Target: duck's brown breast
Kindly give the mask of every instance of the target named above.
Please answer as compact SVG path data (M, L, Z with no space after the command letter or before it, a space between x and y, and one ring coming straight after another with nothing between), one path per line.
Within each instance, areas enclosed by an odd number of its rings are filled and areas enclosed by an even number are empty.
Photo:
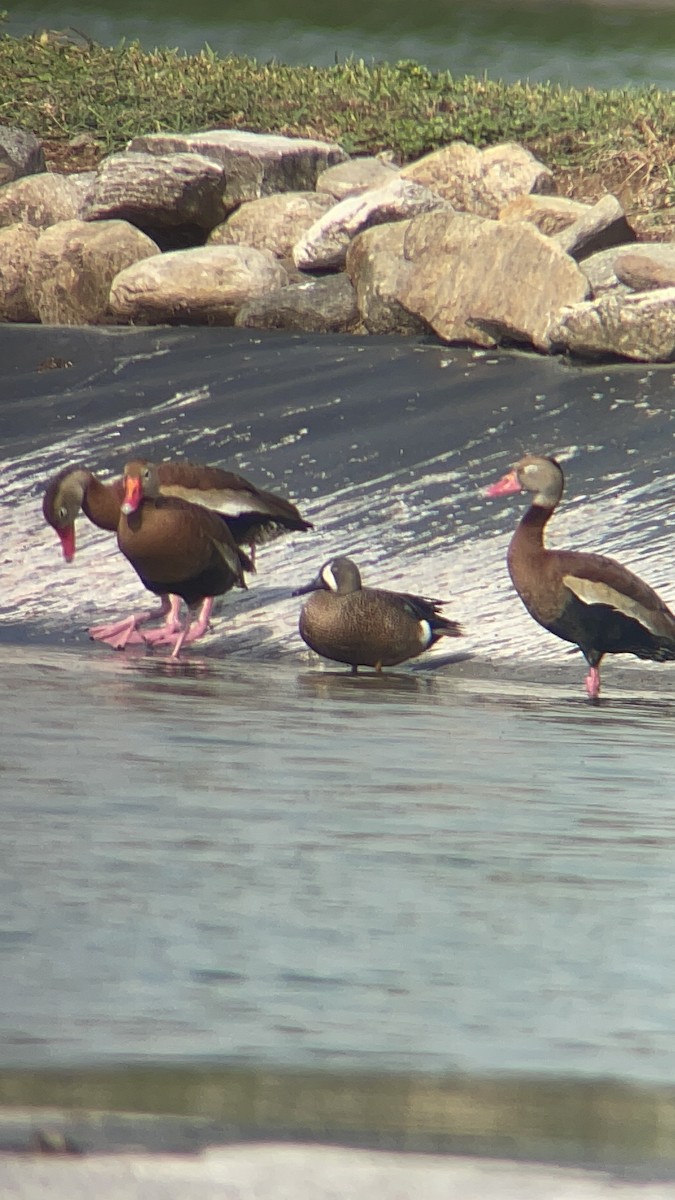
M155 586L161 584L163 589L185 595L185 584L195 581L190 593L219 595L237 582L244 587L242 569L246 561L232 539L223 520L214 514L176 499L160 497L156 500L144 500L137 512L122 516L118 530L118 541L120 548L139 574L145 584L155 591Z

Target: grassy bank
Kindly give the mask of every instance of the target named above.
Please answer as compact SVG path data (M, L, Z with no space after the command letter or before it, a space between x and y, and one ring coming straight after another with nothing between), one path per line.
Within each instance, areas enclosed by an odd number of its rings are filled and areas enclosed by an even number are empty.
M637 227L647 236L671 236L675 221L669 207L675 203L675 94L645 88L603 92L566 90L550 85L505 84L477 78L456 79L447 73L433 73L413 62L367 66L354 60L328 69L288 67L235 57L219 58L207 49L190 57L169 49L145 53L136 43L113 48L47 35L18 39L0 36L0 122L27 127L44 141L49 166L58 170L84 170L137 133L166 130L186 131L218 126L337 140L353 155L391 150L399 162L411 160L452 140L462 139L481 147L503 141L523 143L555 171L561 193L592 201L607 190L618 195Z

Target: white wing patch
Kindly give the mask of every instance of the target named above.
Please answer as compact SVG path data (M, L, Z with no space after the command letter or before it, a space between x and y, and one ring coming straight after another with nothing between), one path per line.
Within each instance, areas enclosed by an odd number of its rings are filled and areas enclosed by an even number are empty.
M638 602L600 581L594 581L565 574L562 581L578 599L587 604L603 604L613 608L627 617L636 620L644 627L657 636L664 634L659 612L651 612Z
M161 494L176 497L219 513L223 515L235 517L244 513L258 513L262 512L260 502L256 503L249 493L230 490L189 489L176 485L161 485Z

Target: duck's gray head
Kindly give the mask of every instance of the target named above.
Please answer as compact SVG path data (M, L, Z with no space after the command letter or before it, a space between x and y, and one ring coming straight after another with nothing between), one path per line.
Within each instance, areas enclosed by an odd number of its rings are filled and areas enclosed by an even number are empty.
M562 495L564 484L563 470L554 458L537 455L525 455L502 479L487 488L486 495L491 497L504 495L520 491L533 493L533 504L551 509L556 507Z
M296 596L319 590L325 590L342 595L351 593L361 589L361 578L357 565L350 559L342 556L328 560L320 569L316 577L307 584L295 590L292 594Z
M81 510L86 486L91 476L90 472L84 468L71 466L65 468L47 484L43 499L43 514L46 521L56 532L61 542L63 555L66 561L71 562L75 554L75 520Z

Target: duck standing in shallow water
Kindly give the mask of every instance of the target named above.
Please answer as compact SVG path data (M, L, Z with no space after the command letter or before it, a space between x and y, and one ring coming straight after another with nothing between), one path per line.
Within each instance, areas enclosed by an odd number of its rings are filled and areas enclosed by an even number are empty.
M124 475L124 496L117 533L118 547L134 568L145 587L159 595L171 594L183 598L191 610L199 605L198 619L191 622L189 613L184 626L169 636L165 634L159 640L172 642L172 657L177 658L182 646L200 638L207 630L215 596L221 595L235 586L246 589L243 571L253 569L249 558L236 544L225 522L211 510L172 496L160 495L157 469L143 460L126 464Z
M402 593L363 587L359 570L354 562L346 557L337 557L326 562L311 582L295 591L293 595L312 594L302 608L299 623L300 635L309 647L324 658L350 665L355 675L359 666L369 666L380 672L383 666L393 666L420 655L442 637L457 637L463 634L459 624L440 615L440 609L445 602Z
M238 545L249 545L253 564L255 547L291 531L311 530L312 525L302 517L295 505L283 497L260 489L240 475L215 467L180 461L158 463L155 468L160 494L171 495L218 513ZM46 487L43 499L43 516L59 536L65 561L71 562L76 551L75 521L81 509L94 526L113 532L117 531L124 494L124 481L120 478L103 483L89 469L69 465L51 479ZM180 597L162 596L160 610L142 612L115 622L91 628L88 633L93 638L123 650L128 644L170 640L179 628ZM165 625L162 629L141 633L138 626L158 617L164 617Z
M675 616L652 588L614 559L594 553L545 549L543 539L544 529L561 498L564 486L563 470L553 458L529 455L521 459L509 473L488 488L486 494L492 497L523 491L533 493L532 503L518 525L509 545L507 563L513 584L528 611L539 624L562 639L577 644L590 666L585 682L589 698L597 700L600 690L600 663L606 653L630 653L642 659L666 661L675 659Z

